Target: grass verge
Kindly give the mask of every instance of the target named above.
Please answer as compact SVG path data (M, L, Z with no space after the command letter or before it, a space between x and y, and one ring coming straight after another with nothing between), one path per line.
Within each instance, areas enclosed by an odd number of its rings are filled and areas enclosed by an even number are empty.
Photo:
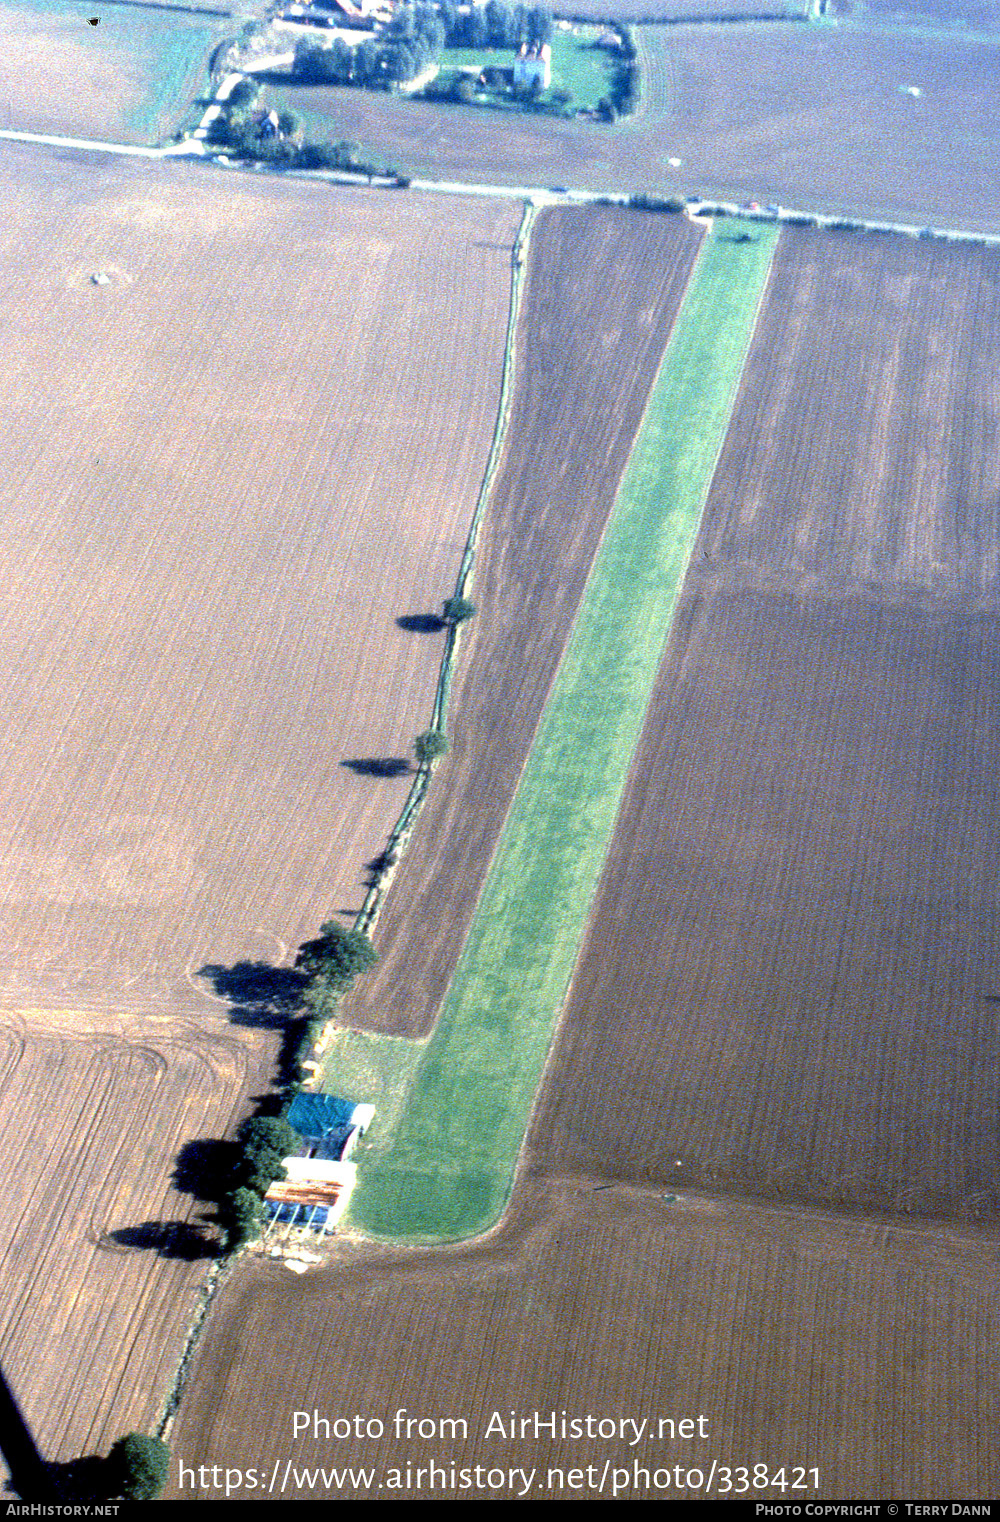
M348 1220L368 1235L407 1240L454 1240L479 1234L496 1222L506 1203L537 1087L581 939L679 590L725 431L768 274L777 231L728 221L706 242L678 317L571 636L438 1024L422 1050L394 1129L363 1156Z

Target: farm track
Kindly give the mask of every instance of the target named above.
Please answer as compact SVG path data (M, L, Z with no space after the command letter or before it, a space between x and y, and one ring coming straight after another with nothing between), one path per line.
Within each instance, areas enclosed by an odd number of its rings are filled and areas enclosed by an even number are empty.
M429 1031L452 974L606 522L658 364L701 239L700 231L677 219L641 218L617 208L543 209L534 227L517 339L518 370L505 452L478 547L473 595L479 611L464 631L450 702L451 753L443 763L380 916L376 939L381 961L342 1005L345 1024L415 1036Z
M537 1116L531 1152L536 1166L887 1212L996 1221L1000 1200L995 1076L1000 1058L995 1015L998 776L998 413L991 336L1000 326L1000 262L996 253L787 231L784 238L668 649Z

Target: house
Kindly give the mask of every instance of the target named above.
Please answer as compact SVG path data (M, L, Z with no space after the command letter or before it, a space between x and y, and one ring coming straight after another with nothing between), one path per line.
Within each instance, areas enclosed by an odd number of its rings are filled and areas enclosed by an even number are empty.
M274 109L254 111L252 118L258 140L271 140L280 136L280 126L278 113Z
M386 8L383 0L320 0L323 8L338 11L351 20L355 25L381 14Z
M522 44L514 61L513 81L515 90L548 89L551 83L551 49L548 43L531 45Z
M320 1233L330 1232L343 1215L356 1181L356 1165L347 1160L374 1117L375 1107L304 1089L296 1094L287 1113L288 1123L301 1139L299 1155L284 1158L285 1178L273 1181L264 1199L271 1219L268 1231L279 1224Z

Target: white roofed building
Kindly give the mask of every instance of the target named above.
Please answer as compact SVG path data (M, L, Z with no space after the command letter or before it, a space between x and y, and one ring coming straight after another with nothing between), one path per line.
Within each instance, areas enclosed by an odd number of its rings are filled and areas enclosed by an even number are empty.
M551 49L548 43L530 46L523 43L514 61L513 81L515 89L532 90L537 80L537 88L546 89L551 85Z

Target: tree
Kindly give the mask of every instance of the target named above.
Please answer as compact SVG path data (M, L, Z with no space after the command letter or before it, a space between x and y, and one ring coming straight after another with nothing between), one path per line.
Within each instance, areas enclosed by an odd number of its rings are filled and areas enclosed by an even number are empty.
M256 1157L275 1155L280 1159L290 1154L300 1141L299 1136L286 1120L280 1117L254 1116L243 1122L237 1134L239 1143L245 1156Z
M516 31L513 11L505 0L487 0L485 16L489 42L491 46L500 48L513 46L516 39Z
M534 44L543 44L550 43L553 29L553 13L551 7L544 5L535 5L528 11L528 41Z
M331 991L344 992L358 974L367 970L377 962L377 954L369 939L361 931L345 929L334 921L321 924L319 937L300 947L295 966L325 984Z
M253 1191L261 1198L273 1182L285 1176L284 1159L294 1151L301 1139L285 1120L276 1117L256 1116L243 1123L238 1133L239 1159L236 1166L235 1182L237 1187Z
M422 764L429 764L439 757L447 753L449 747L446 736L440 730L430 730L416 737L414 744L415 751L418 761Z
M168 1477L170 1453L168 1446L159 1438L132 1432L117 1440L106 1459L109 1495L129 1500L151 1500L159 1496Z
M455 78L452 84L451 91L453 99L462 104L469 104L474 101L476 94L476 88L475 81L468 74L460 73Z
M488 40L489 29L484 7L474 4L466 20L464 45L473 48L482 48Z
M321 975L314 975L303 995L303 1002L309 1012L310 1022L321 1029L324 1024L336 1015L341 995L344 990L340 984L333 985Z
M339 55L332 50L318 44L302 39L296 45L294 51L293 74L296 79L306 83L319 83L342 82L338 79L339 65Z
M474 615L476 611L475 605L467 599L458 596L447 599L444 603L444 617L446 622L453 625L463 622Z
M246 77L238 81L229 94L228 101L231 108L249 108L256 104L260 91L260 86L258 82Z
M236 1250L258 1235L264 1212L264 1208L261 1194L250 1187L241 1186L223 1197L219 1204L218 1217L226 1232L226 1245L231 1250Z

